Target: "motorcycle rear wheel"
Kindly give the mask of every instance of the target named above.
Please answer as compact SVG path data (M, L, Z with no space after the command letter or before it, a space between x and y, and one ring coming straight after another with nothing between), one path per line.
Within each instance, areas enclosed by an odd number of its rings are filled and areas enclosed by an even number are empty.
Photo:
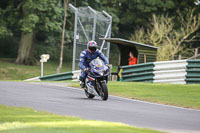
M106 101L108 98L108 90L106 82L101 82L100 85L101 89L100 92L100 96L102 100Z

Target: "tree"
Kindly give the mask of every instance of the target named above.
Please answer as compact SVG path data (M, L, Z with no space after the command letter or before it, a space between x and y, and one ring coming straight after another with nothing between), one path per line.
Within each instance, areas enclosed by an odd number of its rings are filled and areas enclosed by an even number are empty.
M137 31L132 35L130 39L136 41L143 43L151 44L155 46L159 47L158 52L157 60L166 60L175 59L175 55L177 55L184 52L185 44L187 44L193 42L196 38L195 34L198 30L200 27L200 14L196 15L194 15L194 9L186 9L184 15L179 11L177 11L178 16L180 19L179 23L179 27L175 26L174 19L173 17L164 16L164 15L159 16L153 15L151 24L152 28L148 28L145 34L145 30L141 28L141 29Z
M120 0L120 5L119 9L120 11L119 15L120 21L118 25L119 26L120 36L124 37L125 38L129 38L132 33L139 28L143 27L145 30L150 24L150 19L148 19L152 17L152 14L158 14L156 15L165 14L167 10L169 12L172 10L176 7L177 8L175 5L175 2L172 0L162 1L164 0L133 0L129 1L125 0Z
M153 14L160 15L164 15L168 14L169 17L175 16L174 12L176 12L176 10L183 10L186 8L194 8L198 9L194 3L195 0L175 0L177 1L171 0L114 0L110 1L104 1L101 3L111 3L106 6L103 6L104 8L107 7L106 11L112 10L116 10L114 13L117 17L119 20L116 25L119 30L119 31L114 30L114 34L122 38L124 38L128 39L133 32L142 27L145 29L149 27L151 22L151 18ZM110 13L110 14L114 11L108 13Z
M12 38L20 38L19 45L18 56L16 60L17 65L18 64L32 64L35 62L34 55L34 46L35 36L40 32L46 33L47 34L51 32L55 33L61 31L62 20L62 13L63 9L62 6L61 1L55 0L39 0L35 1L31 0L8 0L6 1L1 1L0 10L0 16L1 18L0 22L2 23L0 27L0 38L12 36Z
M34 38L36 33L40 30L42 30L48 32L54 30L60 30L61 28L61 23L59 19L60 17L61 19L61 15L60 15L62 11L61 4L56 1L58 0L50 0L52 1L44 0L33 1L31 0L26 0L21 3L22 7L22 14L23 18L19 21L21 21L21 32L22 30L21 36L18 54L16 61L17 64L33 64L35 63L34 56Z
M18 57L17 62L21 63L30 64L35 62L34 57L36 56L33 54L40 54L44 51L48 53L48 50L51 52L54 59L58 59L58 50L60 43L60 37L62 33L63 13L64 15L63 5L63 0L0 0L0 39L2 40L6 38L7 40L12 39L20 44ZM173 19L174 29L178 29L180 25L178 15L173 13L178 9L182 11L182 10L189 7L193 7L196 8L195 13L198 14L200 10L199 6L196 6L193 2L197 0L175 0L177 1L171 0L164 1L162 0L116 0L80 0L82 1L74 0L67 0L77 7L90 6L96 10L99 11L105 10L107 12L113 17L112 28L112 36L128 39L132 33L141 28L146 32L148 28L151 24L151 18L153 13L159 16L168 14L168 18L174 17ZM65 46L71 47L73 35L73 14L69 12L67 14L67 25L65 33ZM48 46L48 49L41 50L40 52L34 50L34 46L37 49L42 43L43 47ZM6 45L6 43L0 43L1 46ZM38 36L42 36L42 39L38 39ZM196 32L200 33L200 29ZM26 46L25 44L30 44ZM66 47L63 48L66 50ZM16 54L13 56L16 57Z
M63 58L63 51L64 45L65 33L66 19L67 11L66 13L68 2L68 0L64 0L64 15L63 26L62 33L61 46L60 57L60 61L59 65L57 69L57 73L60 73L62 68Z
M39 18L34 12L35 12L32 1L26 0L22 7L23 16L22 23L21 31L22 30L20 42L19 46L18 55L16 61L17 64L35 64L35 61L33 57L33 53L34 45L35 29L37 22L38 24Z

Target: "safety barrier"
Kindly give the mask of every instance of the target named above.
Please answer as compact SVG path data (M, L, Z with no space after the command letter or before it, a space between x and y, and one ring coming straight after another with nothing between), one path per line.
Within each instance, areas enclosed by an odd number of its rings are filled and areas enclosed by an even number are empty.
M41 77L40 76L40 80L56 81L65 80L72 80L72 76L75 75L71 72L66 72L64 73L54 74Z
M170 83L183 84L187 83L185 81L185 77L187 73L186 74L186 69L187 61L185 60L177 60L173 61L168 61L154 62L155 67L154 68L154 78L153 82L160 83Z
M200 60L177 60L173 61L163 61L159 62L149 63L138 64L130 66L121 66L120 69L119 76L122 82L123 81L143 82L164 83L185 84L191 84L196 83L200 84ZM48 80L53 81L66 80L70 80L74 79L77 80L81 72L79 69L78 71L68 72L50 75L39 77L40 80ZM38 77L30 79L26 81L33 80L38 80Z
M188 60L188 65L186 66L187 68L186 83L189 84L196 83L200 83L200 60Z
M120 67L122 70L120 74L121 74L120 78L124 81L137 81L148 82L152 82L153 80L154 75L153 72L154 64L152 63L147 63L143 64L138 64L130 66L124 66Z
M48 75L40 77L36 77L24 80L25 81L39 81L43 80L50 81L54 81L69 80L78 81L79 77L80 73L81 75L81 70L77 70L77 71L68 72L56 74Z
M121 81L125 81L144 82L165 83L183 84L196 83L200 83L200 60L175 60L173 61L163 61L151 63L138 64L130 66L121 66L120 69L119 78L120 76Z

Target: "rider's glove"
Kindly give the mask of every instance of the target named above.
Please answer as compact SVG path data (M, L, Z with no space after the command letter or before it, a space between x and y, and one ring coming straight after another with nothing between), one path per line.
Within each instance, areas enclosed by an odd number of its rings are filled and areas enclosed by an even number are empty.
M88 72L89 70L89 68L85 68L84 71L84 72Z
M110 68L109 64L106 64L107 67Z

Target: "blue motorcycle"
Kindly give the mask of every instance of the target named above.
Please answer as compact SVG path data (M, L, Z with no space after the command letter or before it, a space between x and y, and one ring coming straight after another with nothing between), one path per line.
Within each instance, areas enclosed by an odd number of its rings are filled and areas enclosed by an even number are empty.
M84 89L87 97L92 99L93 98L96 96L100 96L102 100L107 100L108 98L108 91L107 84L108 80L109 70L108 66L105 65L103 61L98 58L93 60L92 60L89 65L90 67L87 73L87 76L85 82L86 88Z

